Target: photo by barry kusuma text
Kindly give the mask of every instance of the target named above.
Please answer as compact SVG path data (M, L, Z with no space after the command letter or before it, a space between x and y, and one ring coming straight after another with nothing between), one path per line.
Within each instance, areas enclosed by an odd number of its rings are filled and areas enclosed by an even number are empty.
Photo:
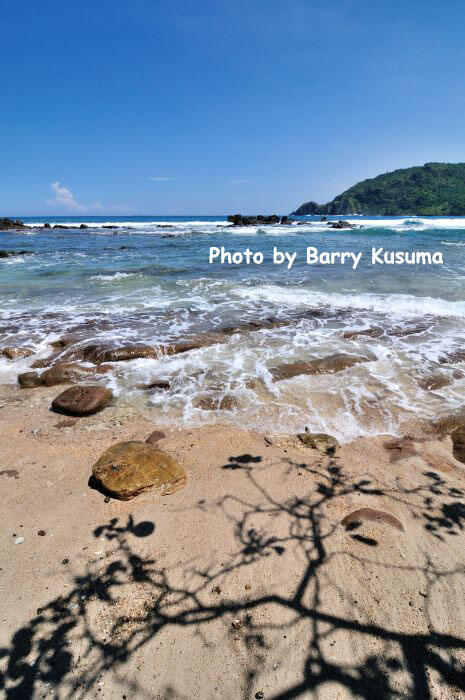
M386 250L382 247L372 247L370 253L347 251L320 251L315 247L306 247L305 263L311 265L317 264L324 265L349 265L355 271L362 260L366 260L369 265L443 265L443 252L417 251L397 251ZM218 263L224 265L261 265L265 259L265 254L261 251L253 251L248 248L241 251L229 251L222 247L209 247L209 264ZM297 251L281 251L274 247L270 259L273 264L281 265L290 270L298 259Z

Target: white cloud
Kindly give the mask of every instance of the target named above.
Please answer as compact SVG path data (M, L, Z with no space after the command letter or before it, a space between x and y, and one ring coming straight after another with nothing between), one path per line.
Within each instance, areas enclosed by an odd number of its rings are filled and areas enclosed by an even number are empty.
M61 185L59 181L56 181L51 184L51 189L55 196L52 200L47 200L47 204L54 206L58 206L75 211L84 212L94 210L102 210L102 205L100 201L98 201L88 206L79 203L71 191L65 187Z
M172 181L176 178L172 177L166 176L150 176L148 179L155 182L165 182Z

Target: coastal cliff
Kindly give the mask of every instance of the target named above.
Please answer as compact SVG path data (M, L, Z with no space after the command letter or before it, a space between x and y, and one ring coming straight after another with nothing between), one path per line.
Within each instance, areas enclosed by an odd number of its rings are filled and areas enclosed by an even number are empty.
M355 214L388 216L393 215L448 216L465 216L465 163L428 163L422 166L400 169L379 175L374 178L363 180L337 196L326 204L318 204L312 200L303 204L291 214L296 215L344 215Z

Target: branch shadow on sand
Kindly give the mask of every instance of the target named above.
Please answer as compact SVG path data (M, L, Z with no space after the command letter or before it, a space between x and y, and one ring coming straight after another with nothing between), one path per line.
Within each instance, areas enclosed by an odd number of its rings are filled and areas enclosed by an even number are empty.
M447 537L465 528L465 514L460 492L432 471L424 474L425 484L414 489L387 487L368 478L354 482L333 457L319 467L283 460L284 473L312 474L317 484L310 493L278 500L257 476L262 467L262 457L245 454L230 457L224 468L241 471L249 486L250 498L227 495L213 503L199 502L195 508L220 510L232 528L235 546L221 565L192 568L192 562L181 566L181 577L159 565L155 559L142 558L134 552L133 539L154 534L153 522L135 523L131 515L125 524L115 518L95 529L94 535L112 542L112 560L74 575L70 591L39 608L36 615L14 633L7 647L0 649L1 689L6 699L39 697L45 690L56 697L85 697L109 670L124 697L154 697L149 691L126 674L127 665L138 651L170 630L183 636L189 628L205 641L209 624L220 623L248 651L248 659L236 698L257 698L274 646L283 655L283 641L297 632L301 650L294 678L264 697L282 700L316 694L330 683L334 697L343 690L348 697L389 700L406 696L422 700L436 697L431 680L433 676L447 697L455 697L465 686L465 638L434 630L427 602L436 582L465 574L465 569L445 571L436 567L427 556L422 567L369 559L378 549L378 541L361 533L356 523L344 534L360 547L356 550L331 543L341 532L340 522L330 522L325 514L339 499L352 494L376 494L408 506L416 519L446 547ZM425 630L411 632L367 619L342 578L336 579L330 564L338 565L338 557L370 567L382 577L387 570L402 572L413 567L423 589ZM230 578L245 568L252 574L262 563L275 558L274 567L285 556L293 556L297 575L284 591L272 584L232 597L221 596ZM339 657L334 652L336 641L349 637L367 650L362 659L356 654ZM95 604L108 613L104 633L95 623L90 610ZM159 698L182 698L174 684L157 689ZM134 599L143 591L143 604L134 608L120 605L122 597ZM332 609L324 601L329 589L345 603Z

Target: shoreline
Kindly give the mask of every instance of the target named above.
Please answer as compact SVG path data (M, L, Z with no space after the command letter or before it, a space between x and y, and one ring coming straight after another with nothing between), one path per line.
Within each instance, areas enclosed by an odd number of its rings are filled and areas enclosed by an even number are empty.
M463 572L465 467L453 457L451 438L412 432L408 439L362 438L343 445L330 457L296 442L291 436L266 434L220 425L178 429L156 424L119 402L68 427L57 427L65 418L49 411L51 400L64 386L21 391L13 386L2 396L0 446L3 455L4 523L0 544L3 566L1 587L4 611L0 645L4 651L0 663L7 689L20 688L24 698L50 692L87 697L193 697L279 697L297 687L324 700L350 698L354 687L378 697L389 691L411 694L421 681L434 698L464 697L462 668L465 661L465 615L462 602L465 591ZM144 440L155 430L166 433L156 446L178 461L188 474L186 486L172 495L157 497L149 490L129 502L110 499L88 485L93 463L107 447L124 440ZM343 526L343 519L364 509L359 524Z

